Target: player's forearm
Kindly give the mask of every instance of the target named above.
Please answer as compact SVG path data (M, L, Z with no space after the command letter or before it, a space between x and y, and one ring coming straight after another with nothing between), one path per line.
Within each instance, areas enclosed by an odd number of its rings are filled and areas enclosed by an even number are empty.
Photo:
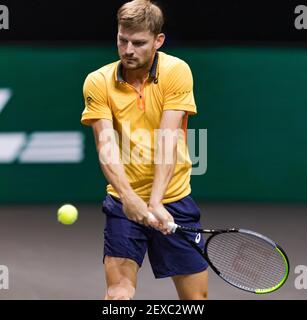
M128 194L133 192L133 189L132 189L124 171L123 165L105 165L101 164L101 168L107 180L113 187L119 195L121 199L125 197Z
M155 168L153 185L149 203L150 206L154 206L158 204L162 203L163 198L169 184L173 176L174 170L176 165L177 157L177 141L173 141L172 145L167 148L165 147L164 143L160 144L157 151L158 153L158 159L163 160L155 164Z
M126 175L123 164L121 162L119 154L119 149L116 143L112 148L112 156L110 156L110 152L106 151L101 143L97 147L97 151L99 155L100 166L107 180L113 187L119 195L121 199L126 195L132 193L133 191L127 178Z
M102 170L107 180L113 187L122 199L123 195L129 194L133 191L127 178L125 172L124 167L120 159L120 154L118 145L116 141L116 132L113 128L113 124L111 120L101 119L96 121L92 124L95 139L96 147L99 159L99 163Z

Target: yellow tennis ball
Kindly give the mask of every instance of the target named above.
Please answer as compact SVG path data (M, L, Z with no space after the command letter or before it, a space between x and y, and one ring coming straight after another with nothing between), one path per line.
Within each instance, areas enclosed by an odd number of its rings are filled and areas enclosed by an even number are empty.
M74 206L70 204L65 204L59 208L57 213L58 221L62 223L63 224L68 225L72 224L77 220L78 216L78 211L75 206Z

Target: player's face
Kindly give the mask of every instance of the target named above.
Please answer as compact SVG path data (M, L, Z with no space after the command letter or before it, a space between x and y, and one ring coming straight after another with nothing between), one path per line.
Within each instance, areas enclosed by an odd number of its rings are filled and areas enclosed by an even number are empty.
M131 70L135 70L148 67L150 65L153 56L157 49L158 49L162 46L165 37L163 33L156 36L149 31L143 31L137 32L125 29L119 26L117 38L117 42L118 52L122 63L125 68Z

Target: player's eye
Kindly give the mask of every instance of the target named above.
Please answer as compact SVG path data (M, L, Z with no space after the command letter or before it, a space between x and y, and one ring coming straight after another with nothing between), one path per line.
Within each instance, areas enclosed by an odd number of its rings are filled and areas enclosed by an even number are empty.
M133 44L138 47L141 46L142 46L147 42L134 42Z
M122 43L127 43L129 42L125 39L121 39L120 37L119 41Z

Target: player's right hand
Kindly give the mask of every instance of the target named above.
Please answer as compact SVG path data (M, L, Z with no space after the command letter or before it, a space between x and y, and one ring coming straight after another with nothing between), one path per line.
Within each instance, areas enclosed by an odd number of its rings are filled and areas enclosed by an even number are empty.
M147 205L138 195L133 192L124 195L121 199L123 206L123 211L128 219L132 220L133 221L144 225L147 226L157 227L158 222L153 222L148 220L148 209Z
M165 235L170 234L173 232L172 231L169 227L169 222L170 222L174 223L174 219L172 216L166 209L162 203L158 203L154 205L153 204L149 204L148 209L154 216L156 220L157 222L158 220L158 225L157 229L163 233Z

